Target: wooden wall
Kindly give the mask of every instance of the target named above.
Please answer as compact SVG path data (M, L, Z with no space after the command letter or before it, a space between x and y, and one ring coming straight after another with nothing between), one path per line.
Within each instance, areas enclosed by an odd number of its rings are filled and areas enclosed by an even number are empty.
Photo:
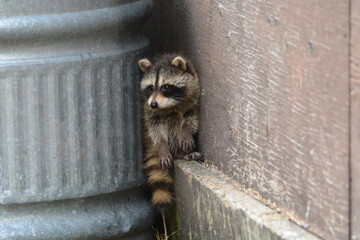
M235 181L260 193L262 197L272 201L309 224L308 230L328 240L349 238L349 190L350 124L349 43L350 39L349 24L349 1L338 1L334 0L320 1L243 0L195 1L188 0L168 1L155 0L154 15L147 29L153 51L182 51L193 60L202 80L202 104L200 138L200 146L206 160ZM359 71L352 82L353 98L352 110L358 115L352 115L352 121L359 121ZM359 70L359 59L354 57L353 72ZM359 135L352 135L355 142L360 143ZM359 124L355 124L353 130L360 131ZM353 150L352 154L359 156L359 150Z
M351 210L351 218L352 240L356 240L360 239L360 0L352 0L351 3L351 171L352 184L351 187L351 203L352 201Z

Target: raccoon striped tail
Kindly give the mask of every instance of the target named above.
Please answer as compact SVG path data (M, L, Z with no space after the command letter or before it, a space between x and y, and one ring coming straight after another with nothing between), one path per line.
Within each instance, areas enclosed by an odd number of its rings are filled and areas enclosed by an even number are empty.
M151 203L156 210L162 215L164 215L168 209L172 204L174 199L173 196L173 180L171 175L170 170L165 169L161 169L158 158L152 157L144 163L144 167L145 173L147 177L147 182L152 191Z

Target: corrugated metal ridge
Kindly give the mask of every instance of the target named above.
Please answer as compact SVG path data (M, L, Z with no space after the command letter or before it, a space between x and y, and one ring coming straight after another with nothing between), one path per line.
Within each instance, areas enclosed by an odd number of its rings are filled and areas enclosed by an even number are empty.
M41 39L42 41L46 38L57 38L61 39L66 38L68 34L82 36L84 33L89 34L89 32L100 32L109 31L109 29L113 29L117 32L145 21L149 16L152 4L152 0L141 0L129 3L128 3L115 7L86 11L56 14L47 15L23 16L0 18L0 42L7 41L27 41L30 39Z
M90 62L81 66L49 66L39 71L23 68L14 75L12 71L0 73L0 180L0 203L28 202L87 196L119 190L137 186L143 182L139 165L141 148L140 144L139 109L137 97L137 83L134 79L133 56L129 56L126 61L114 60L109 59L104 65L94 59Z
M116 238L127 239L128 236L139 235L139 239L150 239L153 234L150 228L152 221L153 212L142 192L141 189L132 189L130 190L98 196L85 198L38 203L31 203L19 205L4 205L0 206L0 240L25 239L29 240L34 239L38 240L42 239L46 240L65 239L112 239Z

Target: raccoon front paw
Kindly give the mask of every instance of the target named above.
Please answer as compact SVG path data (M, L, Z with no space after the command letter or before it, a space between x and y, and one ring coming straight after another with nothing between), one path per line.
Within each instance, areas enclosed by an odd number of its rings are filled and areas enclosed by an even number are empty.
M173 160L171 155L168 155L168 156L164 158L160 158L160 167L163 169L168 169L172 167L172 162Z
M203 158L201 153L197 152L193 152L191 153L190 153L186 155L185 155L184 159L188 161L194 161L203 162Z
M195 148L195 144L193 139L192 138L187 140L182 141L180 145L182 150L183 150L184 153L189 153Z

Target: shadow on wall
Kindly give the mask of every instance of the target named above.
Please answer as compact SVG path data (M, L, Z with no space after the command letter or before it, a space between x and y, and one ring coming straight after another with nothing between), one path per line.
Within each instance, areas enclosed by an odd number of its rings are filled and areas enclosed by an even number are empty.
M187 16L190 11L189 6L184 0L172 1L168 1L154 0L154 7L152 16L145 26L145 33L150 42L150 52L152 55L160 52L177 52L182 53L189 57L193 56L190 49L194 49L193 42L191 39L189 18ZM167 9L167 11L162 11L162 9Z

